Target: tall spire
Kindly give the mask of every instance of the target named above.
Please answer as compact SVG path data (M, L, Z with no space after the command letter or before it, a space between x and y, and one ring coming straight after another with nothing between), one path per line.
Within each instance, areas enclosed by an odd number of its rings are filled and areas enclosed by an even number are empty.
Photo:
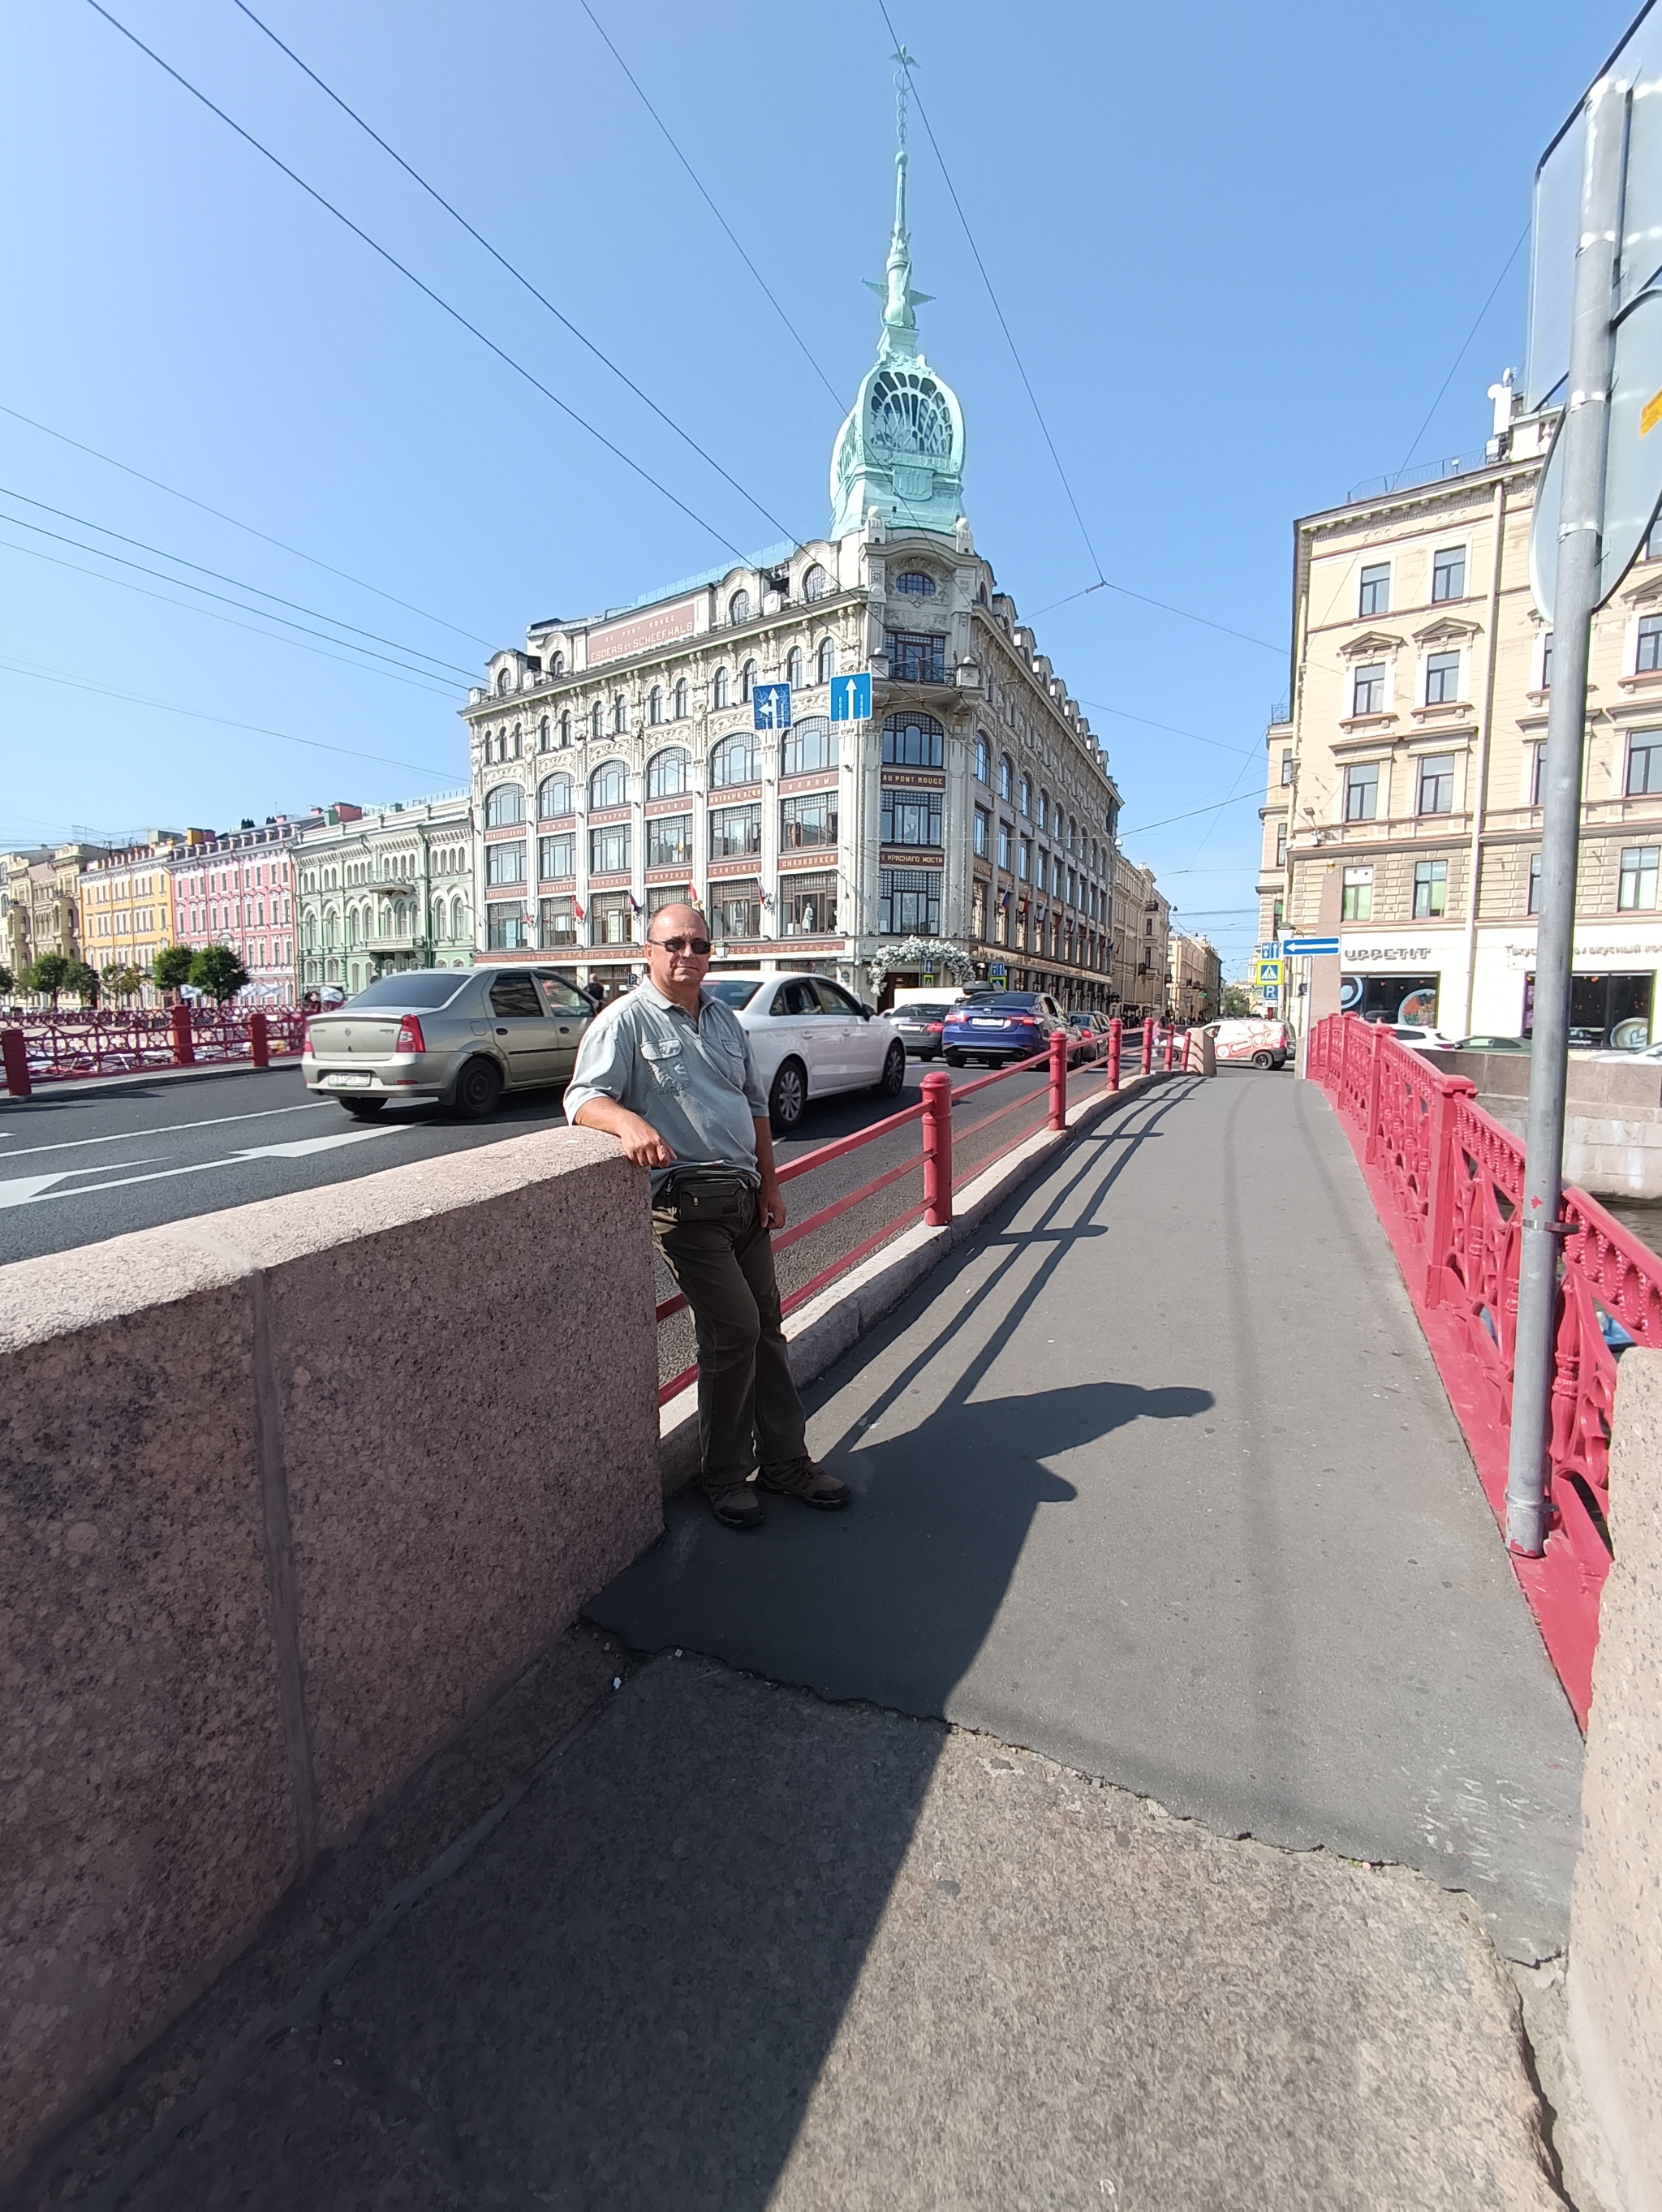
M906 191L908 113L910 71L917 64L903 43L892 58L896 63L897 135L895 214L886 280L881 284L868 279L868 287L886 301L880 340L880 360L912 357L918 351L915 307L933 297L912 288L910 238L906 222Z

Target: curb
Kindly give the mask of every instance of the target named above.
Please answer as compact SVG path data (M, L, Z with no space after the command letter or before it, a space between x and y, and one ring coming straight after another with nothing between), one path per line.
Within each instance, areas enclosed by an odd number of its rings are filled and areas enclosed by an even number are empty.
M1189 1073L1177 1070L1131 1077L1117 1091L1081 1099L1068 1110L1064 1131L1041 1130L995 1163L957 1194L952 1225L936 1229L916 1224L787 1318L784 1327L793 1378L801 1389L825 1371L982 1226L1007 1198L1041 1171L1073 1139L1115 1109L1134 1103L1163 1083ZM667 1498L689 1485L699 1471L696 1380L660 1408L660 1454L663 1493Z
M273 1057L265 1069L258 1069L248 1060L213 1062L123 1072L107 1075L44 1079L34 1085L28 1098L19 1098L0 1089L0 1107L34 1107L68 1096L108 1092L153 1085L180 1083L239 1073L272 1073L291 1066L297 1070L301 1063L298 1053Z

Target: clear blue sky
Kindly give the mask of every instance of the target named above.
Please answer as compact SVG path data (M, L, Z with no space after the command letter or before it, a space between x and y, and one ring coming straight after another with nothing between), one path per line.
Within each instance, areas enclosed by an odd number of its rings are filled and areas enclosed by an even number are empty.
M251 0L258 13L745 487L751 506L531 301L227 0L107 0L113 13L695 512L682 513L468 335L78 0L5 12L0 172L9 330L0 402L424 611L393 605L0 414L0 703L4 731L0 838L7 845L406 796L465 783L464 672L538 617L598 609L779 538L824 532L831 441L873 349L892 187L891 43L876 0L823 9L591 2L833 388L829 392L693 189L578 1ZM1389 469L1482 447L1489 381L1520 354L1526 255L1519 253L1430 423L1421 426L1525 223L1534 160L1630 14L1622 4L1342 9L1300 0L1269 11L888 0L959 194L1086 524L1076 522L926 137L914 121L912 227L926 349L966 407L967 502L980 545L1110 747L1130 849L1234 965L1253 936L1254 798L1140 836L1138 828L1257 787L1266 711L1285 692L1291 520ZM426 686L171 605L192 594L79 550L92 542L150 568L187 573L83 526L90 521L435 658ZM1100 589L1097 567L1109 580L1262 641L1273 651Z

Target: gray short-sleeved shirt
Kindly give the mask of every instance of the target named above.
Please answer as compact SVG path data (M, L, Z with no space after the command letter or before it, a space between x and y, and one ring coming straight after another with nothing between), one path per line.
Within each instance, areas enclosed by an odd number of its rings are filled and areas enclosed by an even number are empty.
M753 1123L768 1111L744 1028L728 1005L703 992L697 1020L644 980L633 991L608 1005L587 1030L564 1099L567 1119L575 1123L579 1109L593 1097L610 1099L646 1120L673 1150L679 1165L726 1165L759 1180ZM654 1190L671 1170L653 1170Z

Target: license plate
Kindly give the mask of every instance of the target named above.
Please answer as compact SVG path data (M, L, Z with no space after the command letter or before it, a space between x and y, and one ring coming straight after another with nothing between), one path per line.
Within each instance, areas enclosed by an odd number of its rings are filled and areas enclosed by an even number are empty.
M370 1086L373 1079L368 1073L336 1072L324 1079L330 1087L356 1088Z
M987 1028L1004 1028L1008 1024L1001 1019L982 1018L971 1018L971 1026Z

